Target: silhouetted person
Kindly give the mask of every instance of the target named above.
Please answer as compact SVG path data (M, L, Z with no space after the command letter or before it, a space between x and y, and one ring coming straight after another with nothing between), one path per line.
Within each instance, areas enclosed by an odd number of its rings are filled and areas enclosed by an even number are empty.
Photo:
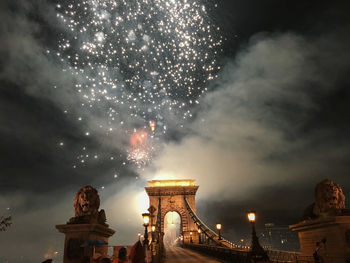
M130 253L129 258L130 259L132 263L145 263L145 252L144 248L139 240L133 246L131 249Z
M313 254L314 262L317 263L323 263L325 262L326 252L326 240L325 238L320 241L322 242L316 242L316 248Z
M123 248L120 248L118 254L118 258L117 258L112 262L115 263L124 263L128 262L127 255L127 249L125 247L121 247Z

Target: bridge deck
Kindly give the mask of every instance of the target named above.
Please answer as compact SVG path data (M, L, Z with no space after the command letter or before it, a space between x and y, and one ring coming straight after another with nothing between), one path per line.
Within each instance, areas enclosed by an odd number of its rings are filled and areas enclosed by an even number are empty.
M202 255L193 251L179 247L166 247L166 254L165 263L185 263L183 262L190 263L219 263L222 262Z

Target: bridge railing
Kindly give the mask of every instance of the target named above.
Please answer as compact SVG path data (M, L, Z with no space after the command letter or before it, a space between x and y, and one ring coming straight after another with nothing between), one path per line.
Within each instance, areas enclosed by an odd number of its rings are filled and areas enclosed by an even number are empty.
M218 234L211 229L200 220L198 216L194 213L191 207L186 198L185 196L184 198L186 207L189 213L189 214L194 222L204 235L217 245L222 246L229 247L227 248L233 247L233 243L223 238L222 237L220 241Z
M244 251L236 250L220 246L211 246L200 244L185 243L182 247L187 248L212 257L228 262L246 263L250 262L249 252L248 251Z
M223 260L235 260L232 262L250 262L250 247L240 247L229 241L223 238L220 241L218 234L205 225L193 211L185 196L184 198L186 207L191 217L194 222L205 236L210 240L211 240L214 246L207 244L184 244L185 247L193 249L203 253L209 254ZM303 258L300 256L300 252L294 252L278 250L266 250L267 254L269 258L270 262L277 263L293 263L291 262L307 263L312 262L313 258Z
M240 263L247 262L253 262L253 259L251 257L251 252L247 250L241 250L233 248L229 248L220 246L213 246L202 244L197 244L187 243L182 245L184 246L182 247L197 251L200 253L228 262L236 262ZM267 253L269 257L269 262L274 263L314 263L312 258L300 258L300 252L294 252L274 250L268 250Z

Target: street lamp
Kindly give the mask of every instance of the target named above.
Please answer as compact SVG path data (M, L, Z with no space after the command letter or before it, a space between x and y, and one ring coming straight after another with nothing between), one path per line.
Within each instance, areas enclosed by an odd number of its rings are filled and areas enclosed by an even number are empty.
M256 216L256 212L254 211L248 211L247 214L248 221L249 221L252 227L252 238L251 251L251 255L254 261L254 262L263 261L267 261L269 260L267 255L266 253L259 243L258 236L257 238L255 227Z
M152 238L152 242L156 241L155 240L155 234L156 226L154 225L151 226L151 230L152 234L151 232Z
M148 244L148 234L147 227L149 226L150 220L150 214L148 213L144 213L142 214L143 220L143 226L145 227L144 242L145 248Z
M192 236L193 232L190 232L190 243L193 243Z
M256 219L256 215L255 211L251 211L247 212L247 215L249 222L253 224L253 222L254 224Z
M217 240L222 240L221 234L222 224L220 223L216 223L216 228L218 231L219 239Z

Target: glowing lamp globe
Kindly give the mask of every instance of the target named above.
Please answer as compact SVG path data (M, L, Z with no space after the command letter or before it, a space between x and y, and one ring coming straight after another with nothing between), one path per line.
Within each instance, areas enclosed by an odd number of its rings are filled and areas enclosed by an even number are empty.
M247 216L250 223L254 223L256 219L256 215L255 211L249 211L248 213L247 211Z
M155 232L156 226L153 225L151 228L151 231L154 232Z
M150 220L150 214L148 213L144 213L142 214L143 220L143 224L146 228L149 224Z
M222 226L222 224L221 223L217 223L216 226L216 227L217 230L221 230Z

